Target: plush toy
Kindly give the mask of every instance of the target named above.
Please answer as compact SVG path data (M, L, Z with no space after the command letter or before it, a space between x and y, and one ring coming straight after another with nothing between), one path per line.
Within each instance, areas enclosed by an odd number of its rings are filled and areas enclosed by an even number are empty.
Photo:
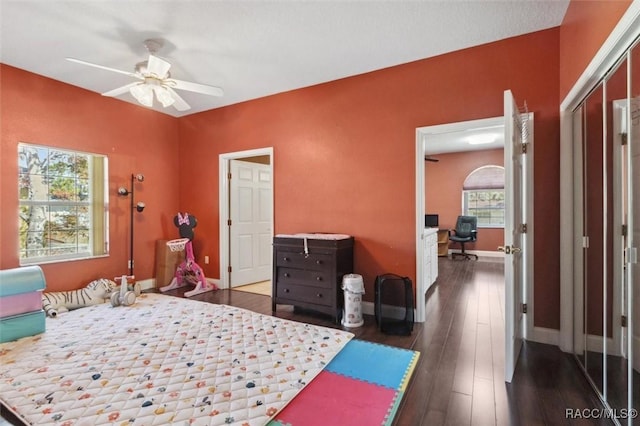
M74 290L58 292L46 292L42 294L43 309L48 316L55 317L60 313L79 308L91 305L100 304L109 299L112 292L117 286L115 282L111 280L102 278L91 282L85 288Z

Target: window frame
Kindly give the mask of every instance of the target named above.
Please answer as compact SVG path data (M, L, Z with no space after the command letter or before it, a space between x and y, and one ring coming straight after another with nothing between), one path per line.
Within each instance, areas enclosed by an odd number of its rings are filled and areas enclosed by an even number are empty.
M21 266L79 260L109 256L108 222L108 158L104 155L69 149L23 142L18 142L18 257ZM87 157L86 176L77 170L52 173L46 169L46 165L52 153L73 156L75 161L76 156ZM61 253L55 253L55 247L51 246L52 237L45 228L51 225L65 215L73 222L74 226L59 228L59 232L71 231L76 241L61 245ZM22 196L25 177L29 180L37 178L47 181L41 190L46 190L46 199L29 199ZM52 179L62 178L73 182L73 199L56 199L52 197L50 184ZM29 149L45 151L47 160L40 162L36 174L26 166L23 155ZM24 210L41 207L41 223L32 227L25 219ZM43 248L27 248L28 232L41 232L40 239L43 243ZM84 233L86 241L79 241ZM86 194L86 198L82 199L81 194ZM56 215L56 210L62 213ZM81 213L79 209L86 210ZM40 158L41 154L36 154ZM41 169L45 163L45 168Z
M494 181L485 185L474 181L472 185L467 182L476 174L482 173L482 171L491 168L500 168L504 173L504 167L499 165L489 164L477 168L470 172L465 179L462 190L461 199L462 197L462 215L475 216L478 218L477 225L478 228L485 228L504 229L505 225L504 184L504 180L500 186ZM470 196L473 194L482 194L484 193L497 193L502 194L498 201L481 207L474 207L470 206ZM486 216L477 214L478 210L500 211L502 214L495 215L489 214L491 220L489 223L485 222ZM502 221L494 222L493 217L501 217ZM487 198L493 198L491 195Z

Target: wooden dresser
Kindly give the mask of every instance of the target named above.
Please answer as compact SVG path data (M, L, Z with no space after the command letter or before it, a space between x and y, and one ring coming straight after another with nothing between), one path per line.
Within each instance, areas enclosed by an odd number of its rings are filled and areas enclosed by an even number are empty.
M296 234L292 235L274 237L273 249L272 309L275 313L277 304L285 304L321 312L333 316L338 323L342 315L343 297L341 287L343 275L353 273L353 250L354 240L351 236L328 234Z

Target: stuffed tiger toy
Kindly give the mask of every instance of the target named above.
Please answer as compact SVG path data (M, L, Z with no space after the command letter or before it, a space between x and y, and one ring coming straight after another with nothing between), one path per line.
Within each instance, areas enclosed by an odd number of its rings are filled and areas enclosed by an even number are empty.
M46 292L42 294L43 309L48 316L55 317L60 313L70 310L103 303L109 299L110 295L117 286L115 282L108 279L101 278L90 283L84 288L75 290L56 292Z

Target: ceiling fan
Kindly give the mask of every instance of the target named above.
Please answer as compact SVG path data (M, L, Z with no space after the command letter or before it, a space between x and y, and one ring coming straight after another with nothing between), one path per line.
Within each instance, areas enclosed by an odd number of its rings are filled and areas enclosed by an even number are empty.
M143 43L149 54L148 60L136 64L134 72L120 70L68 57L66 59L73 62L126 75L139 80L104 93L101 95L113 97L129 92L141 104L148 107L152 107L154 96L165 107L173 106L179 111L185 111L190 109L189 105L174 89L182 90L214 96L223 96L223 90L217 87L171 78L170 72L171 64L157 56L156 52L164 45L161 39L148 39Z

